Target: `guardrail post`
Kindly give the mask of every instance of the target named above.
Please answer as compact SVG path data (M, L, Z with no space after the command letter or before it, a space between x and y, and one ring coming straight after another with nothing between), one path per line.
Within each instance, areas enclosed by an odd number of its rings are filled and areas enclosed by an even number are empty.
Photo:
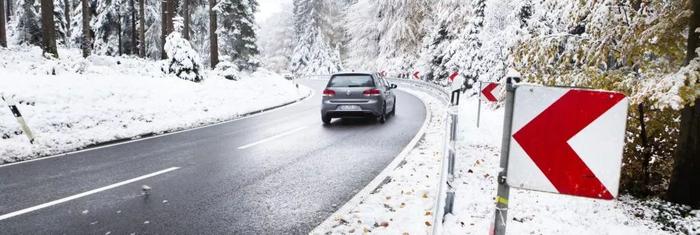
M493 234L498 235L505 235L506 229L509 192L510 189L506 181L507 179L507 169L509 157L510 141L511 137L512 121L514 103L514 99L516 87L514 87L513 83L514 78L517 81L520 79L509 77L506 83L506 89L507 93L506 97L505 114L503 129L503 133L500 164L501 171L498 176L498 187L496 201L496 206L494 227Z

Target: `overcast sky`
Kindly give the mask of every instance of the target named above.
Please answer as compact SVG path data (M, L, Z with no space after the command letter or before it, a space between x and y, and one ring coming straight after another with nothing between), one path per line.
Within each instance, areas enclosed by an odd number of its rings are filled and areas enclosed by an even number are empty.
M262 22L271 16L275 13L282 11L282 6L284 6L283 2L284 3L291 2L291 0L258 0L259 6L259 10L256 14L256 21L258 22Z

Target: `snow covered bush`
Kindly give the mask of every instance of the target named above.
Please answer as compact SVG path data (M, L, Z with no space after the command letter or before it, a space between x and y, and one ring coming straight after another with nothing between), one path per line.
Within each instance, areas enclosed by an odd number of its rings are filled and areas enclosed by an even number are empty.
M226 78L224 79L232 80L236 81L240 79L239 70L238 66L230 62L226 61L222 61L216 65L216 67L214 70L216 76Z
M197 82L204 80L200 73L201 67L200 57L190 44L188 40L182 38L182 31L184 27L182 23L182 17L175 17L173 20L174 30L166 39L165 50L167 54L168 58L165 65L163 66L162 71L169 74L174 74L182 79Z

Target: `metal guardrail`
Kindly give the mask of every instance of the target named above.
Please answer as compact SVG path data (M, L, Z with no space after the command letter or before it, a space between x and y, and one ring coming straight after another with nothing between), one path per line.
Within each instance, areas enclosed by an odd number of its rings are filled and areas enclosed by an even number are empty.
M439 98L445 103L450 106L446 115L446 120L445 127L447 130L445 137L442 168L440 178L440 184L438 193L433 211L434 215L433 228L433 234L441 234L443 224L445 215L453 212L454 201L455 197L455 190L453 186L456 155L457 155L456 147L457 135L458 116L459 92L453 93L449 92L447 88L433 83L418 80L402 79L389 79L390 81L406 85L410 85L425 90Z

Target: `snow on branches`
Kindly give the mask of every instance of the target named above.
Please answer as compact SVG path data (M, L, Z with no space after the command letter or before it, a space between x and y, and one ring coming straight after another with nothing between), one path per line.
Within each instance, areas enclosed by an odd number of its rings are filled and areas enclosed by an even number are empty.
M168 57L165 61L166 63L161 69L164 73L173 74L182 79L195 82L199 82L204 79L200 73L202 68L199 56L186 39L182 38L182 32L184 27L182 22L183 20L180 16L173 18L174 30L171 34L166 37L165 50Z

